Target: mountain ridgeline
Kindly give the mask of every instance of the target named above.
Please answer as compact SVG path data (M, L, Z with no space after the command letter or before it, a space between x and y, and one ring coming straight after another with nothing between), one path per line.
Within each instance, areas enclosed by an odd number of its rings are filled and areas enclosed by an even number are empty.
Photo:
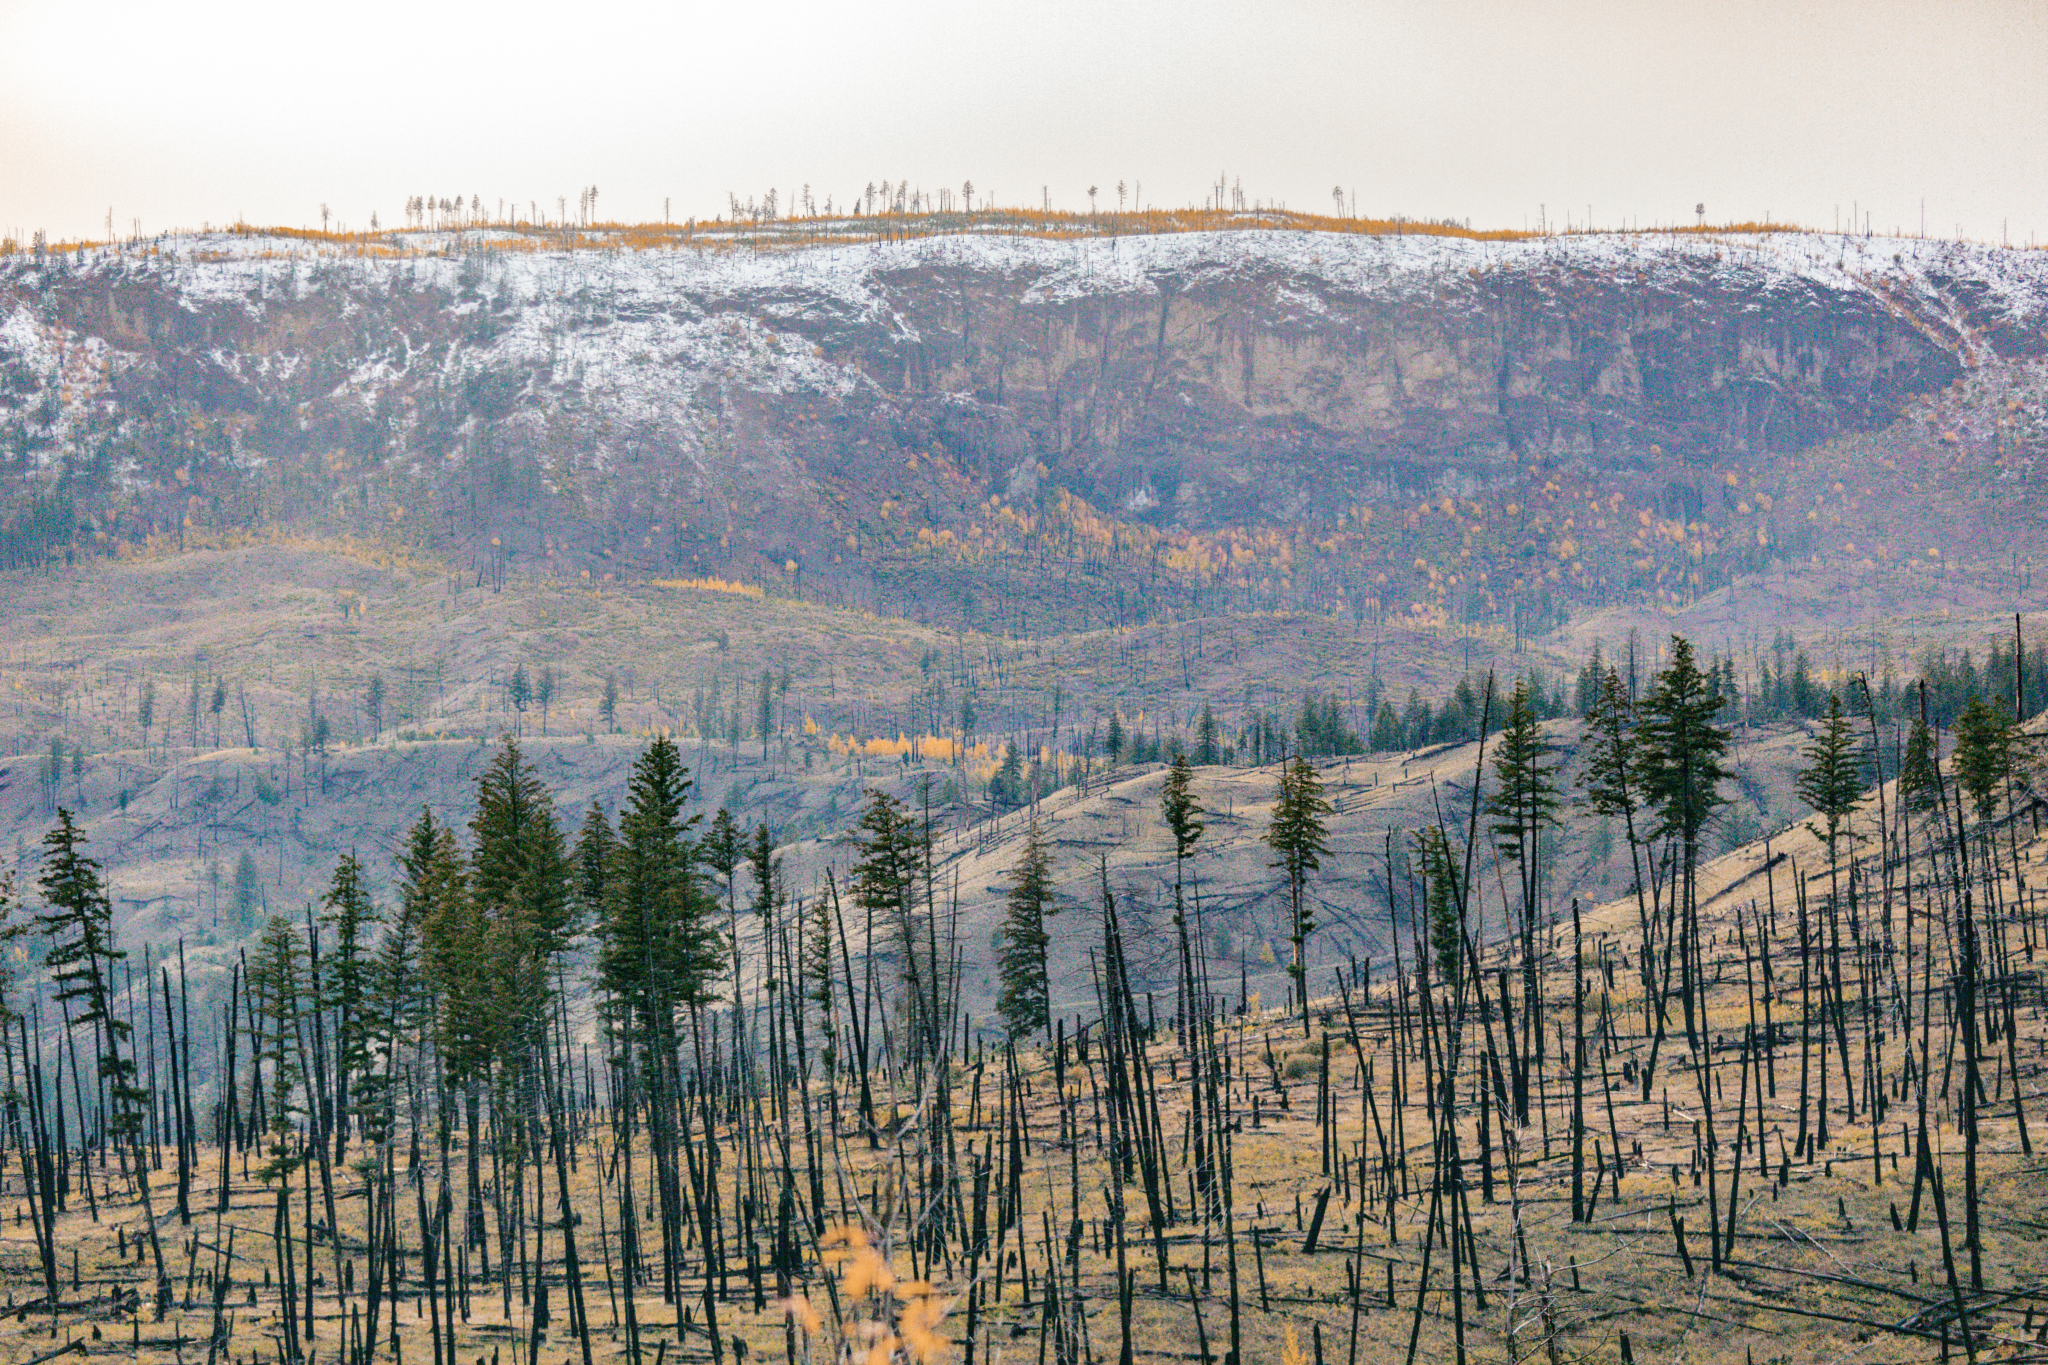
M1786 556L1914 542L1885 488L1843 486L1838 461L1785 458L1880 436L1963 376L2027 362L2047 349L2048 255L1958 244L1797 234L1590 236L1511 241L1248 230L1071 241L955 235L859 246L632 250L597 233L570 243L506 232L408 233L352 245L249 232L0 260L0 439L8 564L115 548L152 535L222 534L294 522L419 547L473 572L716 576L934 619L986 616L993 594L1053 628L1219 606L1444 614L1521 622L1631 595L1691 596ZM1867 458L1896 483L1941 474L1946 492L2032 494L2039 481L2002 429L1907 457ZM1813 518L1808 494L1841 496L1841 514ZM2039 422L2018 435L2022 455L2039 446Z

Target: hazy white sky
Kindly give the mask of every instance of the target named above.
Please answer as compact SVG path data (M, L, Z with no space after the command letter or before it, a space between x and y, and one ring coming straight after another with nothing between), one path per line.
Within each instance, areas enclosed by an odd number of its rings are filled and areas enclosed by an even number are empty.
M0 0L0 230L101 235L110 208L118 231L233 221L316 224L323 201L349 224L396 220L411 193L551 204L596 183L603 218L708 215L771 186L844 202L869 181L906 179L929 190L970 180L1002 201L1085 206L1087 186L1132 182L1151 204L1197 203L1220 172L1240 180L1247 196L1324 210L1342 184L1363 213L1469 217L1477 227L1532 224L1543 204L1554 221L1687 220L1702 199L1713 221L1774 216L1826 228L1861 204L1878 227L1937 232L2048 241L2048 4L2040 0L1687 0L914 0L532 4L367 0L345 6L207 0Z

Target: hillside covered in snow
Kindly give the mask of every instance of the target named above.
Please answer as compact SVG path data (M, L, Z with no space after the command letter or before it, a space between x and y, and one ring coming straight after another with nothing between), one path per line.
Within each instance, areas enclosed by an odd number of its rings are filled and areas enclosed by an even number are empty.
M0 259L0 461L10 564L176 535L299 521L424 549L479 576L515 571L731 578L934 619L983 617L1020 595L1048 627L1217 605L1540 621L1575 603L1693 599L1738 574L1821 552L1907 560L1929 548L1904 508L1919 496L2028 498L2038 487L2048 253L1939 242L1794 233L1580 235L1507 241L1269 230L1061 239L959 234L817 247L631 246L625 236L411 232L351 245L249 231ZM1873 439L1863 486L1841 477L1841 444ZM1967 412L1942 414L1940 401L1975 384ZM1825 468L1793 458L1827 446Z

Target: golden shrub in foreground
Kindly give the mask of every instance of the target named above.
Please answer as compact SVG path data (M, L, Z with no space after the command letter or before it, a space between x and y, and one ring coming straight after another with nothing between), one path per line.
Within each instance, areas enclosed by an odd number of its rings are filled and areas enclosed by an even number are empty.
M864 1227L848 1224L829 1228L819 1241L819 1264L828 1273L836 1273L838 1291L830 1325L806 1295L795 1293L777 1303L784 1318L801 1333L801 1357L808 1362L820 1359L864 1365L932 1365L953 1344L940 1330L954 1302L927 1280L900 1281L889 1263L886 1246L878 1246Z

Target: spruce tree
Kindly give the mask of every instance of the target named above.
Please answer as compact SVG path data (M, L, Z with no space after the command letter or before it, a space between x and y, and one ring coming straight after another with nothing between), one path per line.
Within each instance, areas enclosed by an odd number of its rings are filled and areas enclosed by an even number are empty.
M398 900L375 949L368 981L369 1047L371 1061L358 1091L355 1107L366 1142L382 1149L392 1140L396 1121L395 1103L401 1051L410 1046L417 1050L421 1027L431 1022L427 990L421 962L423 928L446 896L465 893L462 859L450 832L435 823L430 811L425 810L408 831L399 858Z
M239 934L255 927L256 917L262 906L263 900L260 878L253 856L245 849L239 855L236 863L231 892L231 927Z
M267 923L248 971L252 1051L259 1068L268 1070L270 1089L266 1110L268 1126L258 1178L274 1187L273 1240L283 1304L284 1359L300 1360L298 1313L294 1309L299 1272L311 1275L310 1255L302 1268L295 1259L290 1205L293 1176L305 1154L295 1139L292 1116L300 1107L296 1099L305 1072L298 1043L304 1006L305 980L305 948L289 919L274 915Z
M1192 770L1185 756L1178 756L1169 770L1161 788L1161 814L1175 843L1174 921L1180 958L1179 1013L1184 1029L1192 1015L1193 965L1192 947L1185 911L1185 869L1187 860L1204 831L1201 808L1192 791Z
M69 1017L72 1030L88 1029L95 1043L98 1073L112 1106L107 1129L126 1173L141 1196L158 1279L156 1314L160 1322L168 1308L169 1280L156 1227L148 1178L141 1147L148 1092L137 1085L133 1058L124 1050L132 1029L114 1005L116 967L127 955L116 947L110 904L98 862L81 851L87 840L68 810L59 808L57 825L44 837L44 871L39 881L47 909L36 916L36 927L49 942L44 961L57 987L57 1001L81 1007Z
M362 867L352 852L339 859L323 899L321 923L334 930L335 952L329 975L323 984L326 997L320 1004L333 1011L336 1048L334 1075L335 1151L338 1160L345 1149L351 1089L368 1069L371 1038L367 1008L370 996L371 958L368 937L380 917L363 881Z
M772 1010L778 985L775 969L774 936L774 916L779 881L774 860L774 844L767 824L759 824L748 846L747 860L754 885L753 911L761 942L761 977Z
M1838 694L1830 694L1818 736L1802 751L1807 765L1796 780L1795 790L1820 820L1819 826L1808 825L1811 832L1825 843L1831 868L1835 861L1837 845L1853 812L1862 802L1864 791L1863 776L1851 744L1848 725Z
M1646 1026L1665 1017L1666 999L1658 987L1655 967L1657 895L1656 863L1652 859L1646 868L1638 817L1645 811L1637 717L1627 686L1616 668L1609 667L1600 679L1584 727L1585 762L1578 781L1585 807L1605 819L1620 818L1631 859L1632 887L1638 910L1640 938L1637 966L1642 983Z
M1509 699L1508 712L1495 753L1496 792L1487 804L1499 856L1515 865L1519 873L1524 1006L1523 1013L1534 1048L1521 1054L1539 1063L1545 1055L1537 951L1537 930L1542 874L1540 847L1544 831L1558 824L1561 800L1556 778L1558 767L1553 748L1543 737L1537 713L1537 698L1527 677L1517 681Z
M1975 695L1964 708L1955 725L1954 770L1957 782L1969 796L1980 822L1989 822L1995 810L1999 797L2011 770L2016 744L2016 730L2004 708Z
M915 1057L934 1056L941 1040L938 1031L939 974L929 910L920 893L919 885L928 846L919 827L901 802L879 790L872 790L855 832L859 857L852 871L853 902L864 912L869 927L868 942L875 942L877 925L903 980L909 997Z
M1292 958L1288 969L1304 1028L1308 1027L1306 975L1306 943L1317 924L1305 890L1310 876L1320 868L1320 858L1330 852L1325 841L1325 819L1333 810L1308 759L1298 756L1284 765L1275 806L1264 840L1275 855L1271 864L1286 876Z
M548 789L509 737L478 782L477 810L472 820L471 895L484 928L483 1000L493 1013L499 1062L522 1070L535 1058L550 1015L550 972L555 957L565 950L574 931L573 868Z
M1689 1042L1699 1045L1697 1000L1701 948L1697 920L1697 871L1700 864L1703 831L1725 801L1720 788L1730 775L1724 761L1730 734L1714 722L1726 699L1711 696L1689 640L1673 635L1671 664L1655 676L1642 704L1640 728L1643 783L1648 806L1657 813L1652 836L1676 839L1679 853L1679 874L1673 894L1684 921L1675 942L1681 957L1682 994Z
M1939 801L1940 793L1934 737L1924 716L1915 716L1909 734L1898 781L1900 796L1910 810L1923 814L1934 809Z
M677 1012L716 999L716 983L725 969L725 944L716 924L716 904L699 882L697 846L686 837L692 821L682 813L691 783L673 740L660 736L636 759L606 882L604 912L599 927L598 980L617 1008L630 1014L633 1031L654 1051L672 1037Z
M1222 761L1219 740L1219 727L1210 704L1205 701L1197 724L1195 750L1193 760L1196 764L1206 766L1214 765Z
M998 958L1000 981L997 1005L1011 1039L1023 1039L1043 1030L1049 1025L1048 934L1045 921L1056 912L1049 854L1037 819L1031 820L1023 852L1011 878L1002 924L998 932Z
M1456 888L1456 870L1446 835L1439 826L1427 826L1416 832L1415 841L1424 898L1423 915L1435 981L1444 991L1446 1001L1455 999L1463 978L1464 918Z
M721 877L729 904L734 901L733 877L744 856L744 842L742 833L730 810L721 806L715 813L710 827L700 845L704 862ZM736 902L732 910L736 916Z
M1104 743L1110 766L1114 768L1121 763L1126 745L1126 735L1119 716L1115 709L1112 709L1110 715Z
M1004 758L989 783L990 804L998 807L1015 806L1023 803L1021 746L1013 742L1006 745Z
M579 919L594 924L600 920L604 910L608 880L617 842L607 815L601 803L593 800L578 835L574 852L576 867L574 891Z

